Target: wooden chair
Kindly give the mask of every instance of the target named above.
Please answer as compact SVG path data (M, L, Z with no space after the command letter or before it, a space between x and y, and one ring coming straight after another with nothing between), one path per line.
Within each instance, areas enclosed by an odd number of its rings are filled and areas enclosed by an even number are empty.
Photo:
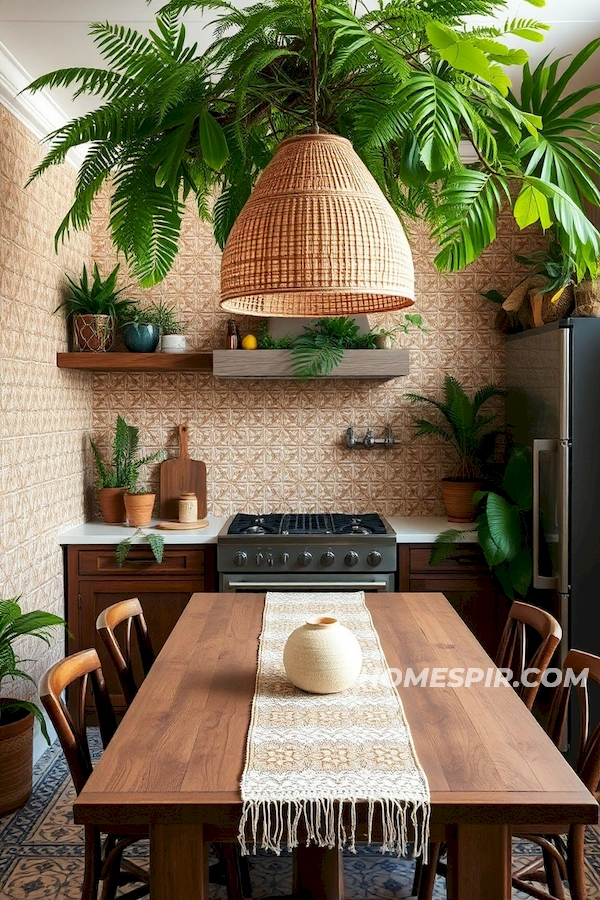
M510 669L513 675L511 680L518 681L517 693L528 709L532 709L545 672L562 637L562 628L555 618L549 613L535 606L515 600L511 606L495 660L497 667L501 669ZM438 862L444 845L433 843L429 845L429 861L426 866L417 861L412 892L420 900L432 900L436 874L446 875L446 864ZM528 648L527 631L528 627L538 634L540 642L533 654L528 658ZM523 673L529 669L538 669L537 673L528 673L527 685L522 683Z
M138 597L115 603L101 612L96 621L96 628L105 646L116 671L125 699L127 706L131 704L139 688L134 672L132 635L135 634L143 675L147 675L154 661L155 657L147 624ZM209 882L225 885L227 889L228 900L240 900L251 895L251 888L248 861L242 858L236 845L216 843L212 846L220 862L210 866L209 875ZM120 626L124 626L124 633L122 643L117 638L116 631Z
M55 664L43 676L40 683L40 698L56 730L78 795L81 791L93 770L85 723L86 695L90 682L97 714L103 747L107 746L116 729L116 720L106 686L97 652L90 648L77 653ZM142 881L142 886L133 889L124 895L130 900L148 896L148 872L122 857L123 851L138 840L148 836L148 832L138 828L129 830L122 827L114 830L100 829L95 826L85 826L85 858L82 900L97 900L99 887L102 881L101 900L114 900L117 888ZM74 721L61 696L64 690L77 684L77 721ZM105 838L102 845L102 834Z
M562 637L562 629L556 619L549 613L537 607L515 600L510 609L495 661L498 668L508 668L512 670L514 680L518 680L520 684L516 691L530 711L533 707L543 676ZM527 659L527 627L538 633L541 642L531 657ZM527 669L539 669L535 676L528 676L529 686L521 683L523 673Z
M589 718L589 683L594 682L600 690L600 657L577 650L570 650L563 665L563 678L561 684L556 688L550 713L548 733L560 748L567 720L570 702L577 701L579 709L580 737L575 764L576 773L589 790L599 800L600 766L600 721L591 726ZM564 900L563 879L567 879L572 900L586 900L584 840L585 840L585 825L570 825L565 844L561 835L525 834L519 836L540 845L543 857L513 873L513 886L533 897L545 900ZM587 680L574 686L570 683L565 686L565 674L571 671L579 676L587 669ZM548 884L549 893L544 892L532 885L530 880Z
M144 678L147 675L154 661L155 657L146 621L138 598L132 598L114 604L101 612L97 618L96 629L105 646L116 671L128 707L137 693L138 685L134 674L132 652L132 635L134 631ZM124 623L124 638L122 647L115 634L117 628Z

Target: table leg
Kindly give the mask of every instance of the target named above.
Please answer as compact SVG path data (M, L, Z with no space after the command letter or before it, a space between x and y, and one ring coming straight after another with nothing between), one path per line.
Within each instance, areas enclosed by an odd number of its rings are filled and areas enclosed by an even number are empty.
M172 825L156 824L150 826L150 900L205 900L208 896L208 858L203 839L203 828L202 824L188 825L178 824Z
M448 839L448 862L447 895L449 900L511 900L511 834L509 826L497 825L458 825L449 830Z
M309 847L301 846L293 850L293 893L301 898L311 898L311 900L343 900L343 866L342 851L337 849L330 850L310 845Z

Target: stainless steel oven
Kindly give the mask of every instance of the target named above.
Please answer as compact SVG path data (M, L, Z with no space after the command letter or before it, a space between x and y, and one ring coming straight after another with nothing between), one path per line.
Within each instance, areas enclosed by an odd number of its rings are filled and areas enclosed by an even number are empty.
M269 590L294 591L394 591L397 562L396 536L387 521L375 514L353 516L342 514L275 514L259 516L239 513L228 521L218 536L217 551L220 591L263 592Z

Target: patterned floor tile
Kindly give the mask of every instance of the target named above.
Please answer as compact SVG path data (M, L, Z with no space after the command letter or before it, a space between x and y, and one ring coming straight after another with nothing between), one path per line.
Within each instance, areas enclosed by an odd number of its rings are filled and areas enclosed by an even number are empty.
M74 793L65 761L59 746L54 744L43 756L35 768L33 796L22 810L0 820L0 900L79 900L83 866L82 830L73 823L71 809ZM347 900L404 900L411 896L414 863L381 855L376 847L361 846L357 854L344 854L345 887ZM254 899L287 894L291 892L291 857L287 853L278 858L260 851L250 862ZM588 900L600 900L600 830L589 829L587 845ZM531 843L515 841L513 847L513 863L520 866L537 854L536 849ZM148 860L148 842L141 842L129 851L139 864ZM437 879L434 900L442 900L446 896L444 879ZM211 886L210 898L221 900L226 896L224 888ZM100 751L98 734L91 731L91 745L96 756ZM514 891L513 900L521 900L527 896Z

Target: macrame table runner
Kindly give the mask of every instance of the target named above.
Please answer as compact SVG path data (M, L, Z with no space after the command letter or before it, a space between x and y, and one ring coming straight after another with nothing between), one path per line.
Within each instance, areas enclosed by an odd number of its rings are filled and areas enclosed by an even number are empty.
M276 852L297 847L299 826L306 828L306 843L328 848L345 847L356 850L356 802L368 803L368 840L370 844L374 822L381 822L383 837L382 851L406 854L409 822L414 828L414 856L426 856L429 831L430 800L427 779L419 763L402 706L362 592L350 593L267 593L259 649L257 677L241 788L243 807L238 838L244 855L258 847ZM312 695L299 690L287 680L283 666L283 648L290 633L309 618L319 614L334 616L354 633L361 646L364 661L360 678L352 688L339 694ZM350 829L344 828L343 810L349 810Z

